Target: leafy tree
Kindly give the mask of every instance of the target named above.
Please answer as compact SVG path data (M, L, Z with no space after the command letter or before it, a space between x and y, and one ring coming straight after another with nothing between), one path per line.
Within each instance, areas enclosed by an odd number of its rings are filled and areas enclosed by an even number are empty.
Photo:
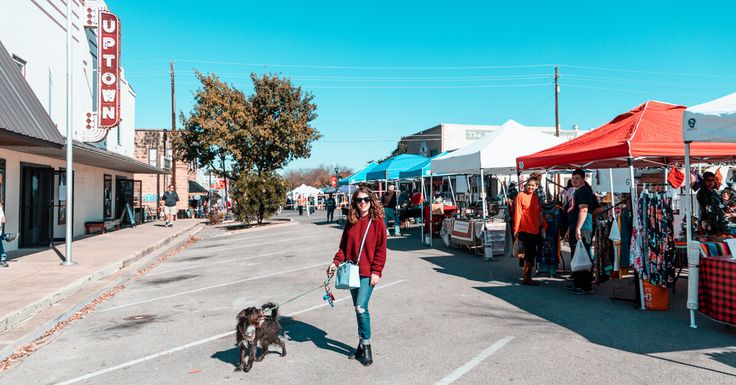
M256 92L247 99L252 112L252 119L248 122L249 142L250 148L238 154L244 159L249 166L253 166L259 173L273 171L284 167L293 160L299 158L308 158L311 153L311 143L321 137L318 131L309 124L317 117L316 106L313 102L313 95L302 92L301 87L294 87L288 79L282 79L277 76L265 75L259 79L254 73L251 77Z
M221 81L215 74L205 75L195 70L197 77L203 85L194 95L195 102L193 109L189 116L180 113L183 129L178 130L171 140L176 158L187 161L196 161L200 167L205 167L213 170L215 174L236 180L239 171L247 168L247 164L237 155L240 151L239 146L247 141L248 132L245 128L252 115L245 95L239 90ZM226 167L226 160L230 160L231 167Z
M265 218L272 216L278 209L278 207L285 203L289 187L285 179L284 179L274 172L259 174L253 171L249 171L241 174L240 178L234 185L235 194L234 195L237 203L236 210L239 220L247 223L256 222L260 225Z
M317 116L313 95L292 84L290 80L273 75L251 75L254 93L249 95L219 79L215 74L205 75L195 70L196 74L202 85L195 94L195 105L189 115L180 114L183 127L173 138L173 146L177 159L198 162L198 166L212 169L215 173L236 181L237 191L248 196L243 218L251 218L255 206L259 223L273 211L269 211L274 199L281 199L283 194L277 197L271 196L272 190L285 184L275 171L284 167L294 159L310 157L311 143L320 138L320 134L311 124ZM275 188L263 186L264 181L274 182ZM248 187L249 180L262 188Z

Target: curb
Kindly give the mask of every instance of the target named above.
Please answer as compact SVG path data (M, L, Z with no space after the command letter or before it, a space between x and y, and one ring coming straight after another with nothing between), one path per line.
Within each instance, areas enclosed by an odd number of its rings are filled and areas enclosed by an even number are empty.
M23 308L0 321L1 328L0 333L4 333L21 323L82 290L88 283L98 281L122 270L129 266L138 265L133 271L127 272L119 279L98 290L60 315L49 321L6 346L0 353L0 362L14 353L17 348L33 341L40 337L47 331L85 306L104 293L121 284L130 281L140 270L144 269L164 252L174 249L186 242L204 228L204 224L198 223L190 227L167 237L146 248L126 257L119 261L111 264L87 276L77 280L65 286L43 299ZM183 237L187 232L189 236Z

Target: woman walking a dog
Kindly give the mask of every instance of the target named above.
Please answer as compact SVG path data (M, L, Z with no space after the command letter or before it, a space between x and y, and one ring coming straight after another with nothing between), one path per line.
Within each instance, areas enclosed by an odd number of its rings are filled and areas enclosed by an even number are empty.
M371 334L371 325L368 305L374 287L379 283L386 260L386 228L383 218L383 208L371 190L365 187L361 187L353 193L348 215L348 221L343 232L338 250L327 271L328 276L332 276L340 263L347 261L354 261L358 260L364 236L365 239L358 265L359 265L360 287L350 290L357 318L359 342L355 353L348 358L355 359L365 366L372 365Z

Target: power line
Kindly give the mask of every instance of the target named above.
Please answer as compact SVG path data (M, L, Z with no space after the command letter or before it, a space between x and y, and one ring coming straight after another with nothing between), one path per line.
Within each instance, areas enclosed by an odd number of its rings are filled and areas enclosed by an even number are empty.
M325 65L306 65L284 64L262 63L231 62L225 61L217 61L195 60L187 59L189 60L177 60L181 62L211 64L259 67L304 68L319 69L342 69L365 70L466 70L489 69L505 69L528 68L550 67L554 64L507 65L487 66L403 66L347 66Z
M681 82L670 82L651 80L643 80L645 79L637 80L624 78L608 77L591 76L572 74L565 74L565 78L578 80L602 82L613 83L643 84L676 87L687 87L710 88L720 88L727 87L722 83L718 85L714 83L703 83Z
M692 97L696 97L701 96L694 94L674 93L667 91L662 91L640 90L626 89L616 88L602 87L590 86L575 84L564 83L560 86L569 87L602 90L637 93L650 94L663 93L669 95L685 96Z
M583 66L579 65L561 64L560 67L564 67L581 69L585 69L602 71L625 72L631 73L652 74L658 75L677 76L707 77L720 78L736 78L736 76L732 75L705 74L683 73L640 70L638 70L621 68L607 67Z

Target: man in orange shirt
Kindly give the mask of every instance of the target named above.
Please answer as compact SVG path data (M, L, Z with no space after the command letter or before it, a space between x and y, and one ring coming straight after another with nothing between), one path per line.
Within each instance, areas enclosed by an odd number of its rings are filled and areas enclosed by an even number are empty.
M538 179L532 177L527 180L525 184L525 190L517 195L514 201L515 208L513 218L515 237L522 242L524 249L524 274L522 280L522 285L539 286L539 283L535 282L531 278L537 252L537 248L539 243L540 227L547 224L541 220L542 216L541 204L536 193L539 183Z

